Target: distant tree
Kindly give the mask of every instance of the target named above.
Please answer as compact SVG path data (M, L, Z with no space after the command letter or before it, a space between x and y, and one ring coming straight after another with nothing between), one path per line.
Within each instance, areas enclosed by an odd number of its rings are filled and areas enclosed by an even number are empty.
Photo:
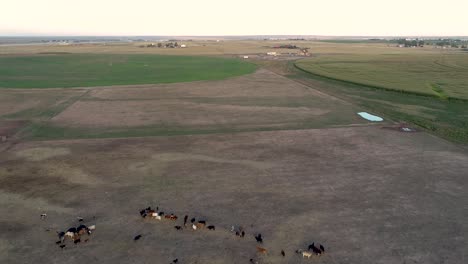
M162 46L162 43L158 43L157 46L159 48L163 47Z
M178 47L179 46L177 42L175 42L174 47Z

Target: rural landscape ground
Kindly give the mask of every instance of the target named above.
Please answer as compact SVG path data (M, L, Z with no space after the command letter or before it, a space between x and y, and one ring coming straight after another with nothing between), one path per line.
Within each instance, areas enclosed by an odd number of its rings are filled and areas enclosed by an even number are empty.
M467 52L430 48L396 48L386 44L295 41L296 45L310 47L311 56L304 57L285 49L275 49L281 56L265 56L275 46L287 41L210 41L192 41L185 49L141 48L141 44L25 45L0 46L0 175L0 263L168 263L177 258L180 263L249 263L250 258L261 263L466 263L468 248L468 123ZM88 242L69 243L62 249L56 244L57 232L80 224L97 225ZM177 214L177 222L142 219L138 211L148 206L159 206L164 212ZM184 214L216 225L216 230L175 230L173 225L181 225ZM304 249L312 242L325 245L326 254L303 259L295 250ZM372 123L357 116L362 110L384 117L384 122ZM258 254L254 235L263 234L266 254ZM230 232L232 226L242 226L247 234L243 239ZM411 132L403 132L402 127L412 128Z

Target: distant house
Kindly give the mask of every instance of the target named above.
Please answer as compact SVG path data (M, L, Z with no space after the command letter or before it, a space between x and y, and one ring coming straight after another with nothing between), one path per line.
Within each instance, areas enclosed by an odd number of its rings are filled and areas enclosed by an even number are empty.
M244 59L248 59L250 57L248 56L243 56Z
M279 54L276 52L267 52L267 55L273 56L277 56Z
M184 44L181 44L180 47L181 48L185 48L188 47Z

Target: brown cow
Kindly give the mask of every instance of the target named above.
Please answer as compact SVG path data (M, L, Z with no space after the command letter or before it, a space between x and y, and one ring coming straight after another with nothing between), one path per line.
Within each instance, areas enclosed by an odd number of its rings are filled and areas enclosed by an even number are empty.
M258 252L262 254L266 254L267 253L267 249L257 246L256 247Z

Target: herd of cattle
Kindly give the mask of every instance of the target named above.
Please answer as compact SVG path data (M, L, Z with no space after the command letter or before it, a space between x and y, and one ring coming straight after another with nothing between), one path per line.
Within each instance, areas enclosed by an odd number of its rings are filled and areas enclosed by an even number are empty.
M65 241L68 239L72 240L74 244L77 244L83 241L85 243L89 241L89 237L96 228L96 226L95 225L87 226L83 224L81 224L77 227L70 227L66 232L62 231L63 232L57 232L59 239L56 243L57 244L62 248L62 249L66 247ZM81 218L79 218L78 222L82 222L84 220ZM44 213L41 217L41 219L44 215Z
M57 232L59 239L60 240L56 242L62 249L66 247L65 241L68 239L72 241L76 244L89 241L89 237L96 228L95 225L88 226L81 224L77 227L70 227L67 231ZM177 230L181 230L185 228L189 228L195 231L203 229L207 229L214 232L217 228L213 225L207 225L206 220L199 220L197 221L195 217L191 218L189 224L189 216L185 215L183 219L183 225L176 225L173 227ZM179 218L173 214L166 214L158 209L160 208L153 209L148 207L139 211L141 217L146 219L165 220L176 222ZM319 244L318 247L313 243L308 246L307 250L303 250L299 249L294 252L298 254L301 254L303 258L309 258L312 256L320 256L325 253L325 249L323 245ZM269 252L266 248L259 246L263 244L263 235L259 233L253 235L256 241L259 245L255 246L259 254L266 254ZM245 230L241 227L232 226L230 232L243 239L246 235ZM139 234L134 237L135 242L144 236ZM284 258L286 254L284 250L282 249L280 253ZM250 263L255 264L259 262L251 258ZM174 259L171 263L178 263L178 259ZM83 218L79 218L79 222L83 222ZM45 214L40 217L44 218Z
M152 207L148 207L139 211L142 218L148 219L152 219L159 220L166 219L174 222L178 220L177 216L173 214L166 214L162 211L159 211L159 206L154 209L150 208ZM190 225L188 222L189 215L185 215L183 219L183 226L179 225L175 225L174 228L177 230L181 230L184 228L190 228L194 230L197 230L205 228L209 230L216 230L216 227L213 225L207 225L207 222L204 220L198 220L194 217L190 219ZM302 255L303 258L309 258L314 255L319 256L323 255L325 253L325 249L323 245L319 243L318 247L313 243L309 245L307 250L303 250L299 249L294 252ZM242 227L238 227L232 226L230 231L239 237L244 238L246 234ZM258 244L263 244L263 239L262 234L258 233L253 235ZM256 246L257 252L260 254L267 254L268 250L264 247ZM143 236L140 234L136 236L135 235L134 240L138 240ZM284 250L281 250L281 256L285 257L286 254ZM254 264L258 262L251 258L249 262ZM174 259L171 263L178 263L178 259Z

